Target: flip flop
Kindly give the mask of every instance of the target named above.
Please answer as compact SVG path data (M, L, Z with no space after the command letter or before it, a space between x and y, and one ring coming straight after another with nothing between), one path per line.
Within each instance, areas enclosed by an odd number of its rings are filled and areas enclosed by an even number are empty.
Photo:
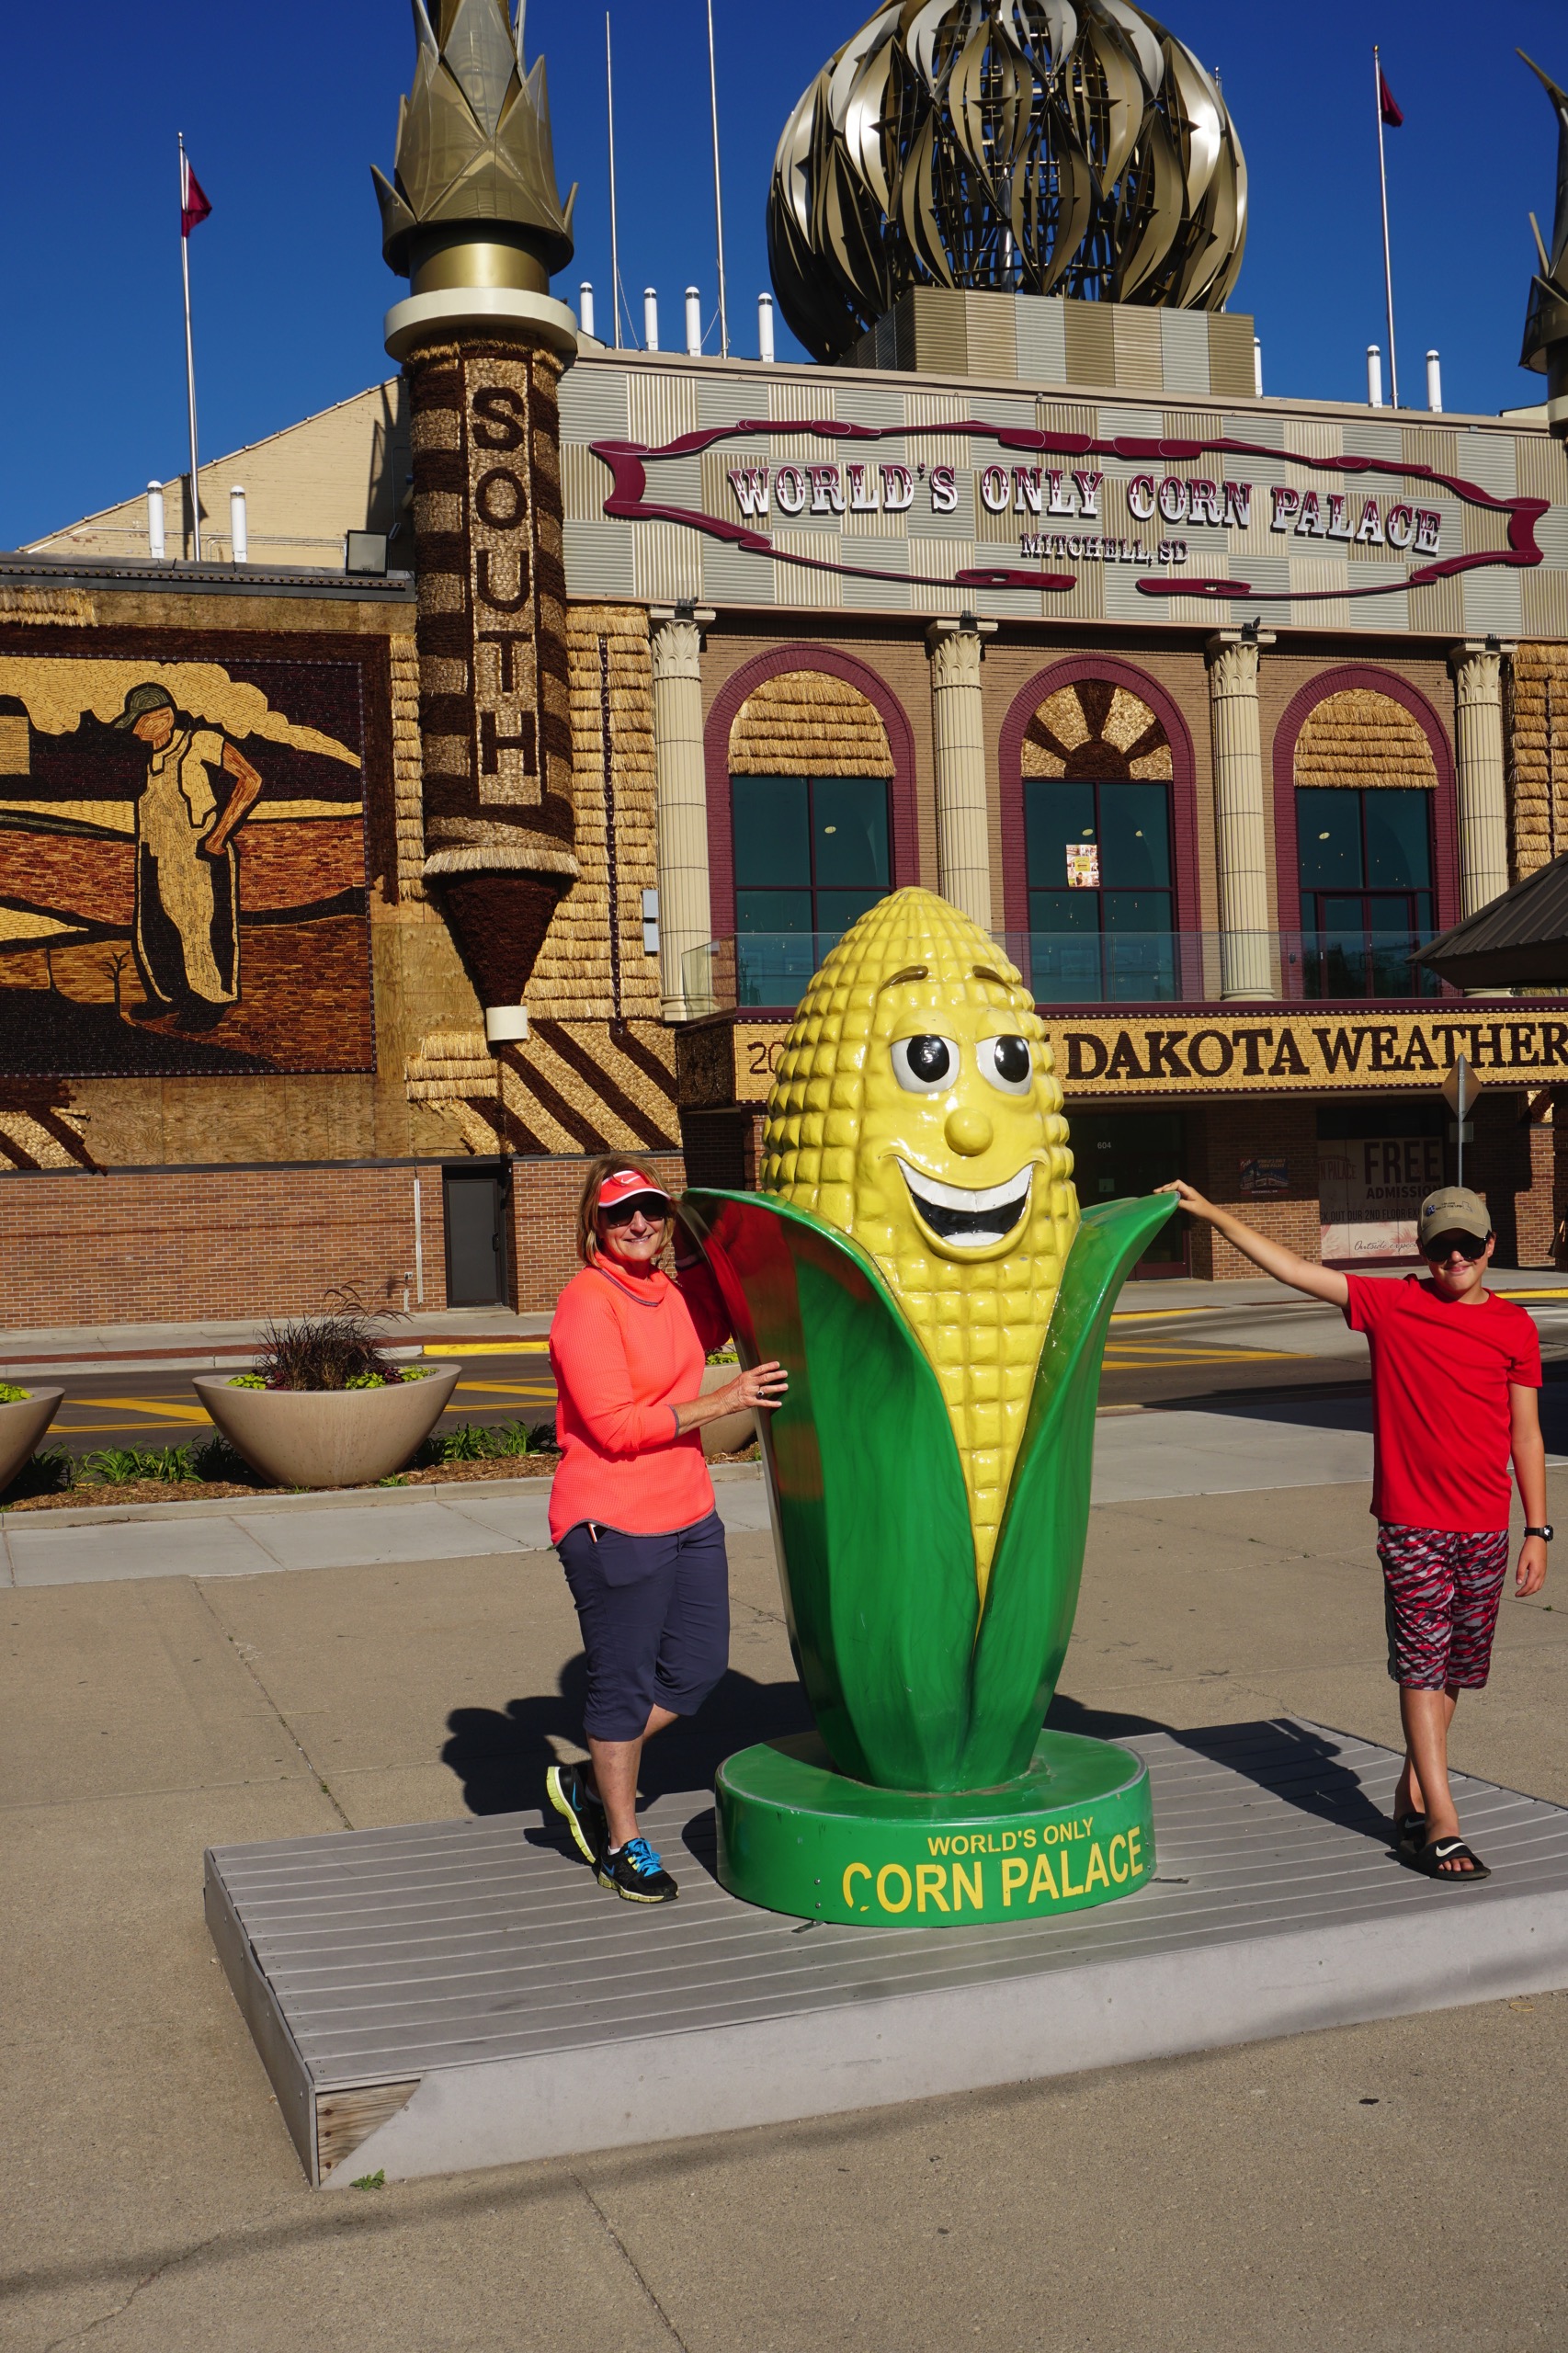
M1396 1847L1402 1854L1413 1853L1424 1844L1426 1820L1424 1813L1410 1811L1398 1817L1396 1824Z
M1491 1872L1461 1838L1437 1839L1415 1849L1407 1857L1412 1868L1439 1883L1460 1886L1478 1883L1491 1876ZM1467 1861L1471 1867L1469 1870L1454 1871L1443 1869L1442 1865L1454 1860Z

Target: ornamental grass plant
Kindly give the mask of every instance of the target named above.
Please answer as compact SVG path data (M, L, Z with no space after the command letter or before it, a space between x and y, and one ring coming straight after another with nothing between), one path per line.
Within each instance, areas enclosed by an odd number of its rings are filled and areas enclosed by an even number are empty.
M426 1377L423 1369L400 1367L387 1353L382 1325L388 1315L369 1311L352 1288L340 1287L326 1293L326 1306L316 1314L267 1324L252 1374L237 1376L233 1385L273 1391L336 1392L379 1388Z

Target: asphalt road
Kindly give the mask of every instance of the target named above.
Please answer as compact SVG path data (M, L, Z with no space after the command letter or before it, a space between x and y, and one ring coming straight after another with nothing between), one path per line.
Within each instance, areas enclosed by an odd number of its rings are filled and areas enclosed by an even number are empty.
M1303 1301L1222 1304L1163 1304L1149 1285L1124 1294L1108 1342L1101 1394L1105 1405L1165 1404L1243 1396L1258 1390L1359 1387L1367 1379L1366 1343L1346 1330L1337 1312ZM64 1378L65 1399L48 1438L81 1455L111 1448L160 1447L198 1441L212 1427L186 1374L117 1370ZM553 1412L555 1393L543 1339L460 1350L463 1371L440 1426L546 1421ZM1568 1360L1568 1300L1528 1294L1547 1361ZM446 1343L431 1358L438 1362L460 1351Z

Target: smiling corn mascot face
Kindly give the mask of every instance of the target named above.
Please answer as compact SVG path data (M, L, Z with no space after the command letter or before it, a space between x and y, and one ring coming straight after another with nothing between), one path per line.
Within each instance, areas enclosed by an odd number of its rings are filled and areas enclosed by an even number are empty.
M813 979L789 1032L767 1112L761 1188L846 1233L874 1259L937 1371L967 1483L982 1598L1046 1333L1078 1214L1060 1084L1030 995L992 939L943 899L922 889L904 889L881 901L853 926Z

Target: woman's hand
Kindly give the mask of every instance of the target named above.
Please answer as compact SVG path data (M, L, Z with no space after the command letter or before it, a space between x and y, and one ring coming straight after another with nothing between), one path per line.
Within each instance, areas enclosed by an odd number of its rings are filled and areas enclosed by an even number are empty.
M722 1402L721 1412L731 1413L760 1407L775 1409L781 1404L788 1385L788 1375L778 1361L771 1360L742 1372L735 1381L710 1395Z
M673 1406L678 1434L683 1435L722 1416L757 1408L774 1410L782 1403L789 1377L778 1360L769 1360L739 1373L736 1379L697 1398Z

